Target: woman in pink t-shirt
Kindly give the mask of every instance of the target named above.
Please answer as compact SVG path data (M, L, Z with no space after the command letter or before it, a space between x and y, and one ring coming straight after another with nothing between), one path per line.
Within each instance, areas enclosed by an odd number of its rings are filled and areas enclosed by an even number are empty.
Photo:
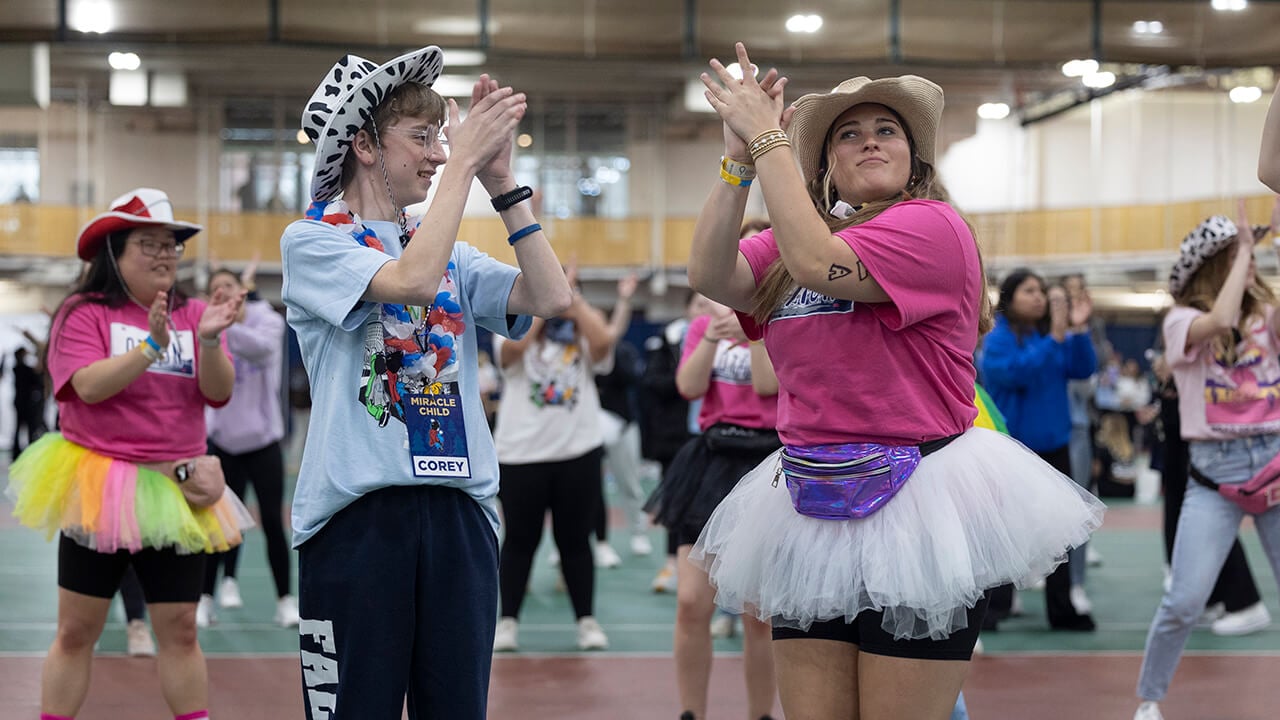
M235 320L244 295L216 294L209 305L185 298L174 284L184 242L201 227L175 220L166 194L146 187L124 195L80 232L77 254L89 264L79 284L54 315L49 339L49 368L60 413L61 433L47 434L10 467L10 495L15 498L15 514L25 525L60 536L58 555L58 629L43 666L41 720L73 718L87 696L94 645L103 629L110 604L127 568L132 565L143 588L158 644L157 665L164 697L174 715L189 720L208 717L206 665L196 636L195 611L202 583L205 554L238 545L252 520L233 492L222 492L219 461L205 454L204 406L225 404L234 384L234 367L222 344L222 332Z
M779 379L778 432L785 447L743 478L713 514L689 557L707 570L719 604L772 621L776 670L783 708L788 717L850 717L940 720L949 717L964 679L985 607L984 591L1007 581L1029 584L1053 568L1101 522L1102 505L1021 445L994 431L975 427L973 354L980 329L990 324L986 283L973 231L950 204L934 169L943 90L920 77L846 80L829 93L806 95L784 112L784 81L775 70L737 80L714 59L715 78L704 74L708 100L724 121L725 156L696 226L688 273L693 288L739 311L748 338L763 338ZM751 183L759 181L774 229L739 242L737 235ZM752 67L742 44L736 47L739 66Z
M713 302L713 314L694 317L688 328L676 377L677 390L688 400L702 399L697 421L701 433L689 440L672 460L662 482L647 505L655 510L655 521L675 534L677 547L677 611L673 645L677 669L677 684L684 720L705 718L712 657L711 619L715 609L714 591L703 568L689 562L689 553L715 508L726 498L741 478L780 446L775 429L778 381L762 342L748 340L737 316L728 308ZM744 666L750 718L769 718L774 706L774 678L769 625L751 615L743 615Z
M1278 198L1269 227L1250 229L1241 201L1238 224L1221 215L1210 217L1184 238L1168 284L1175 303L1163 323L1167 360L1177 387L1181 437L1188 442L1190 478L1179 479L1187 484L1171 558L1171 580L1150 627L1137 689L1141 701L1134 720L1161 720L1158 703L1164 700L1189 634L1199 622L1247 511L1219 493L1218 487L1244 483L1275 462L1280 450L1280 406L1275 402L1280 385L1280 299L1255 271L1254 246L1280 225L1280 202ZM1280 506L1272 505L1252 518L1275 575L1280 578ZM1237 621L1227 626L1236 635L1267 628L1272 618L1260 601L1234 614Z

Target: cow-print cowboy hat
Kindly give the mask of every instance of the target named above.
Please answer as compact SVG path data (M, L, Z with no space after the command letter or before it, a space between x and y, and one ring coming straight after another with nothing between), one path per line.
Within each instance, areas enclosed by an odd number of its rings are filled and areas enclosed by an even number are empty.
M1214 215L1205 220L1184 238L1180 246L1180 257L1171 270L1169 281L1169 292L1176 296L1180 294L1197 271L1212 257L1235 242L1238 232L1236 224L1223 215ZM1253 226L1252 230L1256 239L1260 239L1271 229L1267 226Z
M307 103L302 114L301 128L316 146L315 161L310 193L313 201L326 202L340 194L341 168L355 135L370 119L375 108L388 97L392 90L407 83L417 83L428 86L435 82L443 68L443 53L437 46L428 46L396 58L381 65L354 55L347 55L335 63Z

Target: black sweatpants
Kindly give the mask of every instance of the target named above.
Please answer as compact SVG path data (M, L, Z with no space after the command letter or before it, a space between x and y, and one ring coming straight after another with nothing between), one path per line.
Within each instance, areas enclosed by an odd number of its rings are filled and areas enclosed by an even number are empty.
M409 720L481 720L485 719L497 600L497 539L482 506L460 490L433 486L399 486L384 488L360 497L333 517L299 548L299 627L304 703L308 720L400 720L407 695Z
M590 538L597 517L602 471L602 448L597 448L582 456L565 461L516 465L500 465L501 483L500 495L505 533L501 554L500 579L503 617L518 617L523 602L534 557L541 539L547 511L551 511L553 536L560 554L562 571L576 618L593 615L594 589L594 561Z
M291 593L289 548L283 524L283 501L284 473L282 449L278 441L257 450L241 454L232 454L209 442L209 452L220 458L228 487L243 501L247 501L247 487L252 485L259 509L260 522L266 540L268 561L271 569L277 597L282 597ZM240 545L225 552L212 555L206 566L203 593L211 596L214 592L218 570L222 567L225 577L236 578Z

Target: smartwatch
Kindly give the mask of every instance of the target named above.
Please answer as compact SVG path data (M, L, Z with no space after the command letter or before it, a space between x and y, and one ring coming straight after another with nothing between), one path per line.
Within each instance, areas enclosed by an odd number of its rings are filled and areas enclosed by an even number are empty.
M191 462L179 463L175 468L175 475L176 479L179 484L186 482L194 471L194 463Z

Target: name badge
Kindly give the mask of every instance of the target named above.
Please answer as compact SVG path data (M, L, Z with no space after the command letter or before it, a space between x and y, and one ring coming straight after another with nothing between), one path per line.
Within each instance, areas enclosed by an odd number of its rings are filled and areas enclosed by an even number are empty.
M462 400L455 382L428 386L425 393L406 395L403 400L414 477L436 477L471 478Z

